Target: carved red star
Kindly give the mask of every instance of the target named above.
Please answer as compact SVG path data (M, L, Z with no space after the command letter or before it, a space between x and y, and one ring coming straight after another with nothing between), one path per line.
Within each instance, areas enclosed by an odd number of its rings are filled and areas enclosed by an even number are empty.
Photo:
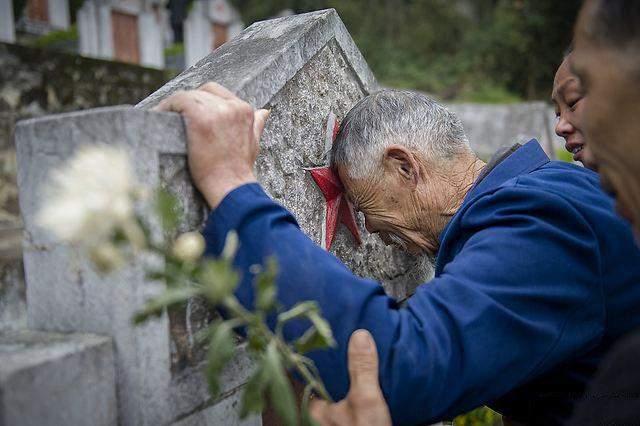
M309 169L309 172L321 191L326 201L326 219L322 242L325 249L329 250L336 234L339 222L345 224L355 238L357 244L361 245L361 239L355 217L355 212L353 206L344 195L344 187L340 180L339 176L328 166ZM339 123L333 114L330 114L327 125L327 143L324 145L328 152L339 130Z

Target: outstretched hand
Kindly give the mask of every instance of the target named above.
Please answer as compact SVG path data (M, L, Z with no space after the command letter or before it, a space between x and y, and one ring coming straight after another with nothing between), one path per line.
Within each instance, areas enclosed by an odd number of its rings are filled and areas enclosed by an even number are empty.
M197 90L181 91L176 92L153 108L154 111L174 111L183 115L186 125L188 144L187 150L189 166L194 183L204 196L211 208L215 208L229 192L242 185L257 181L252 170L259 151L259 140L270 111L264 110L256 110L219 84L211 82L200 86Z
M310 409L312 418L322 426L388 426L392 424L389 410L382 393L378 378L378 357L375 343L370 333L365 330L356 330L352 335L349 341L348 352L348 366L350 378L350 389L345 399L333 404L318 400L312 402Z

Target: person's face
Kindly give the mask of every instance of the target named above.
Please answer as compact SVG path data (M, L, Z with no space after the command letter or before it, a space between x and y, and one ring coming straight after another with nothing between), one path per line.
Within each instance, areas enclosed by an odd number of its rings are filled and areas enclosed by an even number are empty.
M439 236L451 215L446 206L446 188L442 187L442 181L434 176L426 176L423 168L419 166L414 156L413 165L403 165L402 160L388 159L383 164L381 174L372 179L351 179L346 171L339 167L338 172L345 187L345 192L358 211L362 212L365 218L365 226L368 232L377 233L386 245L393 245L413 255L436 254L439 244ZM420 168L420 176L416 181L414 173L416 167Z
M616 49L596 43L585 31L593 2L589 2L583 8L578 19L576 30L576 48L571 58L572 71L579 77L586 95L584 102L583 118L586 135L597 163L603 187L616 197L616 209L621 215L632 222L637 236L640 225L640 102L639 61L637 49Z
M562 63L558 69L555 76L552 94L552 101L554 105L557 121L555 128L556 134L565 139L565 149L569 152L573 154L574 161L579 161L583 163L585 167L594 170L596 169L594 160L590 148L586 143L582 130L582 118L584 102L583 103L584 96L579 79L571 72L568 57Z

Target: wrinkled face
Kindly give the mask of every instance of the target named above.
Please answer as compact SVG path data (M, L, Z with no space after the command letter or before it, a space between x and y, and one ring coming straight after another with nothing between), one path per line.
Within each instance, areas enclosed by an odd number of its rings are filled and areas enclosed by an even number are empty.
M586 167L595 171L596 167L590 148L586 143L582 128L582 119L584 103L584 94L579 79L571 71L568 57L562 63L558 69L555 76L552 94L552 99L555 109L555 113L558 120L555 127L555 131L557 135L565 139L565 149L573 154L574 161L580 161Z
M637 236L640 223L640 61L637 48L616 49L601 45L590 38L585 31L588 19L588 4L581 12L576 29L576 48L571 58L572 71L579 77L586 95L583 108L584 128L595 158L604 188L616 196L616 211L633 223Z
M435 254L438 250L440 234L451 216L442 200L446 198L446 189L438 184L438 179L425 179L416 187L401 173L395 173L395 170L385 167L384 172L375 179L351 179L345 171L339 168L338 172L345 187L346 193L356 209L364 214L366 229L371 233L377 233L386 245L393 245L414 255Z

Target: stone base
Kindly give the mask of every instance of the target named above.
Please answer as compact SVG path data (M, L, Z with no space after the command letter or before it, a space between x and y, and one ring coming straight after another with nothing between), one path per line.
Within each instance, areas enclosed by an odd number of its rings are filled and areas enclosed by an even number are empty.
M117 408L115 390L115 375L113 345L110 338L91 334L65 334L25 330L0 333L0 425L25 426L58 425L62 426L85 425L117 425Z

